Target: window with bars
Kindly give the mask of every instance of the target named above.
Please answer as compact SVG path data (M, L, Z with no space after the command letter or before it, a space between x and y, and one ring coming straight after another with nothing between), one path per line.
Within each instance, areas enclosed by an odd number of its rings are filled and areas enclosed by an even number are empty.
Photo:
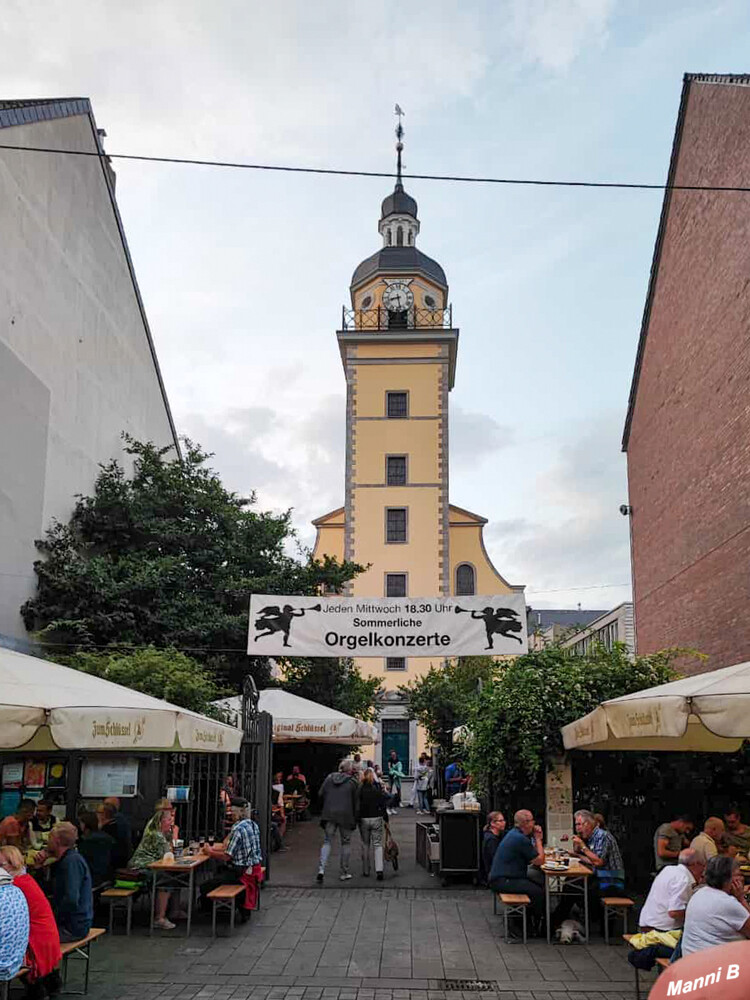
M456 595L461 595L465 596L474 595L476 590L475 581L475 572L473 567L468 564L462 564L457 567L456 574Z
M406 659L403 657L386 657L386 670L399 670L403 671L406 670Z
M386 597L403 597L407 596L407 575L404 573L386 573Z
M388 418L396 419L408 417L408 393L405 391L388 391L386 394L386 414Z
M403 543L407 542L407 508L403 507L393 508L386 508L386 543Z
M386 461L386 485L393 486L405 485L407 481L407 458L404 454L399 456L387 456Z

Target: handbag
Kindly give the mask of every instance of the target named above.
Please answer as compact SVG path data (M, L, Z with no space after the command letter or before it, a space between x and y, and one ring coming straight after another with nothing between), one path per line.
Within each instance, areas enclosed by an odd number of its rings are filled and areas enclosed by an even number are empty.
M385 824L384 855L384 859L393 865L394 871L398 870L398 864L399 848L397 843L391 833L389 824Z

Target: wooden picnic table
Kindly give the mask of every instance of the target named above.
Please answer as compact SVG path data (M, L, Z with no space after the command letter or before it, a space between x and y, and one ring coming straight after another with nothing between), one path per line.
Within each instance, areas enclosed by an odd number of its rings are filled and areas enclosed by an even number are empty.
M153 934L156 894L159 889L188 889L187 918L186 936L190 936L192 916L192 910L195 892L195 874L209 859L209 855L203 854L196 855L186 855L171 861L160 860L149 865L152 875L152 892L149 934Z
M565 868L552 867L545 863L541 870L545 878L545 895L547 938L547 942L551 944L551 897L574 894L583 896L585 940L589 941L589 909L587 887L587 880L594 875L594 871L573 857Z

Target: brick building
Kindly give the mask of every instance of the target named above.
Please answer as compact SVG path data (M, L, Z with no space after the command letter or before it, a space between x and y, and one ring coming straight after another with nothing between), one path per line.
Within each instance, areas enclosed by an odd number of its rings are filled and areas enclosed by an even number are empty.
M639 342L623 440L628 467L637 652L643 654L674 645L697 648L708 655L707 661L693 670L707 670L750 659L750 192L672 190L665 193ZM750 77L689 74L685 77L669 172L669 184L750 188Z

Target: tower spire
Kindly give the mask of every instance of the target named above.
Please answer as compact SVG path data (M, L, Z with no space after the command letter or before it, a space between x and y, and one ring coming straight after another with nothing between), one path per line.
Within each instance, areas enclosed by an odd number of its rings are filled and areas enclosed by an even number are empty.
M397 153L397 179L395 187L395 191L403 191L402 172L402 158L404 130L402 125L401 118L406 114L397 103L395 106L395 113L399 119L395 131L397 139L396 149Z

